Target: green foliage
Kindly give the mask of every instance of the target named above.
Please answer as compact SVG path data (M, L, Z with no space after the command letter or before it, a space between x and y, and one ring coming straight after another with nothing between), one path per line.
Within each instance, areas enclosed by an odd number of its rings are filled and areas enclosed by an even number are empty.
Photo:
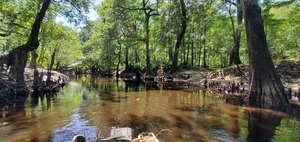
M55 16L58 15L64 15L68 18L70 22L77 24L84 22L86 18L84 14L87 12L90 5L91 0L61 0L59 1L52 1L50 8L46 11L47 14L43 21L42 27L40 31L41 33L39 38L41 43L39 44L41 45L37 52L39 53L38 64L43 67L47 68L49 66L51 54L55 51L57 51L56 56L56 62L60 65L66 67L71 64L78 61L82 58L81 47L82 49L79 38L78 33L74 31L69 27L64 27L54 22ZM16 0L12 1L8 0L5 0L0 2L0 27L0 43L2 47L0 51L1 55L6 53L10 50L16 47L25 43L28 39L34 21L36 16L40 9L42 5L43 1L37 0Z
M68 22L75 23L73 24L77 25L88 22L87 21L86 15L89 11L89 9L91 2L94 0L61 0L57 1L53 1L54 5L53 6L54 11L56 11L56 14L61 15L68 19Z
M39 1L33 0L34 1L28 0L19 0L15 2L9 0L5 0L0 2L0 35L1 33L0 39L0 43L2 47L0 51L5 52L6 52L19 45L24 43L27 39L28 36L30 32L30 28L34 20L36 13L39 9Z
M273 136L272 141L276 142L291 141L296 141L300 139L300 136L298 135L300 132L300 122L296 120L292 119L283 119L280 126L276 127L276 129L274 137Z
M299 6L298 6L294 4L289 4L279 7L275 7L270 10L272 17L268 18L269 22L267 26L269 32L267 35L268 42L270 46L271 54L274 59L299 59L300 57L299 53L300 51L299 47L300 43L298 39L300 38L299 31L300 33L300 23L299 25L300 19L299 21L300 11ZM286 12L281 12L284 11Z
M102 70L108 70L107 66L115 68L117 62L118 44L119 39L122 49L122 58L121 65L125 63L125 49L128 49L129 60L129 64L145 68L145 55L143 42L145 37L144 26L143 9L138 10L141 6L141 2L133 1L113 0L115 1L104 0L99 9L100 20L95 22L91 29L91 34L90 38L85 45L92 53L88 53L89 59L93 64L97 64ZM187 8L188 23L187 31L180 52L179 62L184 66L192 67L193 66L202 66L204 58L204 47L206 50L206 61L209 67L214 68L225 67L228 63L231 49L233 45L232 28L230 16L228 12L229 9L235 21L236 7L216 0L200 2L195 0L191 0L186 2ZM291 36L297 37L297 26L299 27L297 16L300 8L296 9L295 3L278 3L267 1L262 4L264 18L269 22L266 22L266 28L270 49L274 59L283 58L300 58L294 51L298 51L298 41ZM176 37L180 29L180 12L179 1L174 0L172 1L161 1L157 4L151 5L152 8L158 8L159 16L152 17L150 21L150 50L152 62L151 63L153 68L161 65L165 66L169 66L172 60L173 49L175 45ZM242 62L247 63L248 61L244 27L239 27L242 29L240 54ZM281 16L283 8L290 9L286 15ZM137 63L136 59L135 52L138 52ZM122 34L125 35L121 38L117 38ZM278 9L278 14L273 10ZM288 46L291 50L286 50ZM284 33L286 36L280 36Z
M43 24L43 27L41 33L41 45L38 52L39 53L38 64L43 67L47 68L50 62L52 52L56 49L57 50L56 57L56 63L59 62L60 66L67 67L71 65L80 61L83 56L82 53L81 49L82 47L79 38L78 33L73 30L73 29L69 27L65 27L53 22L47 22Z
M96 6L100 18L95 21L87 21L85 16L91 6L92 0L61 0L57 1L53 1L48 11L43 23L40 36L40 47L37 52L39 55L38 64L45 68L49 65L52 52L57 49L56 63L59 62L61 67L65 69L79 68L83 70L97 72L97 71L110 72L114 71L119 61L119 52L120 54L120 70L124 69L129 66L142 68L146 67L145 59L146 55L145 50L145 16L142 7L142 1L130 0L103 0L101 4ZM204 58L209 67L214 68L224 67L228 64L230 52L233 45L233 34L229 10L234 22L236 19L236 7L222 1L214 0L205 1L189 0L186 1L187 13L187 30L179 52L179 62L181 66L188 67L202 66L204 62ZM262 1L261 4L268 44L273 59L300 59L300 53L299 42L300 36L300 20L299 22L300 13L299 2L295 1L280 2L274 1ZM166 67L171 64L177 35L180 30L180 4L178 0L172 0L170 1L151 1L145 6L149 8L156 9L160 16L152 16L149 23L150 35L150 47L151 65L153 69L161 65ZM5 54L10 50L26 42L35 16L41 5L41 0L19 0L15 1L3 0L0 3L0 55ZM64 15L69 21L78 25L82 22L87 24L79 30L75 31L71 28L60 25L54 22L56 15ZM247 63L247 52L244 28L242 25L240 56L243 63ZM206 52L206 56L204 56L204 47Z

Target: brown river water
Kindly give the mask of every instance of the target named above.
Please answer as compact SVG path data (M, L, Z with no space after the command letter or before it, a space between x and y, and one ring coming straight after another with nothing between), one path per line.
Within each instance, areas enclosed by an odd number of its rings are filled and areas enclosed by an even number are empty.
M109 136L111 127L130 127L133 131L133 138L142 132L152 132L156 134L163 129L168 129L172 132L166 131L161 133L156 137L162 142L217 142L221 141L228 142L241 142L245 141L262 142L272 141L285 142L300 142L300 128L299 109L288 109L284 111L279 111L264 109L252 108L227 104L221 99L209 93L198 88L188 88L188 86L183 84L165 84L161 83L149 85L142 84L138 85L127 84L122 81L117 81L113 79L84 76L76 76L56 95L49 95L35 99L29 97L25 102L25 106L18 109L10 110L2 105L2 116L0 116L0 142L38 142L36 141L46 142L50 141L57 142L65 142L70 141L74 135L81 134L85 136L89 141L95 141Z

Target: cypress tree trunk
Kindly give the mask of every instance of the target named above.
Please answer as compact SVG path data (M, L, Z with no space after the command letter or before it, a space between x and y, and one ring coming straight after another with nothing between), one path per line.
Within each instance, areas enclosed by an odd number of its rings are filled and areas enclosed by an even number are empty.
M288 103L287 97L285 95L284 88L280 79L276 71L274 66L267 46L266 37L264 31L263 22L261 14L261 10L258 4L257 0L242 0L243 10L245 22L247 39L248 48L249 56L249 62L250 82L251 80L250 87L250 94L249 101L250 105L258 105L262 107L271 106L278 106L287 105Z
M23 85L25 84L24 79L24 71L26 64L28 56L28 55L25 49L28 46L24 45L22 45L10 51L7 57L7 65L10 66L10 70L9 74L11 75L14 80L14 81L18 82L19 85Z

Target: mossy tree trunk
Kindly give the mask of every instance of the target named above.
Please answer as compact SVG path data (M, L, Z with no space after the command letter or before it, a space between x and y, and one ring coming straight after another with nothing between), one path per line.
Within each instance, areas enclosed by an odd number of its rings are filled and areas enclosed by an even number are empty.
M257 0L242 0L243 10L245 22L247 39L249 59L250 86L250 92L249 101L250 105L258 105L262 107L273 106L283 106L289 104L281 81L276 71L269 52L266 40L261 13L261 10L258 4Z

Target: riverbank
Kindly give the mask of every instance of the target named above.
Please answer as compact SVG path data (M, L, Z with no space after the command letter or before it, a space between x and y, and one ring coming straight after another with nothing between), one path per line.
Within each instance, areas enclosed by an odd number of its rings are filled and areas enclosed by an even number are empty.
M249 74L248 65L241 65L238 67L235 65L226 68L214 71L184 71L179 74L187 74L191 77L185 81L191 84L201 86L207 88L207 90L212 92L218 95L228 101L232 103L243 103L244 99L248 96L249 90ZM277 71L279 75L288 96L291 102L294 103L299 104L300 84L300 61L290 60L283 60L274 62Z
M25 69L24 73L25 85L22 85L17 82L15 82L13 78L8 74L6 70L1 70L0 85L0 97L3 98L7 97L9 95L20 95L19 92L27 92L29 93L34 91L34 69L26 68ZM46 84L48 71L45 69L39 68L37 69L39 76L39 81L35 87L40 89L38 90L41 91L57 91L62 87L68 82L70 81L69 77L59 72L55 71L51 71L51 76L50 80L48 84L47 83Z

